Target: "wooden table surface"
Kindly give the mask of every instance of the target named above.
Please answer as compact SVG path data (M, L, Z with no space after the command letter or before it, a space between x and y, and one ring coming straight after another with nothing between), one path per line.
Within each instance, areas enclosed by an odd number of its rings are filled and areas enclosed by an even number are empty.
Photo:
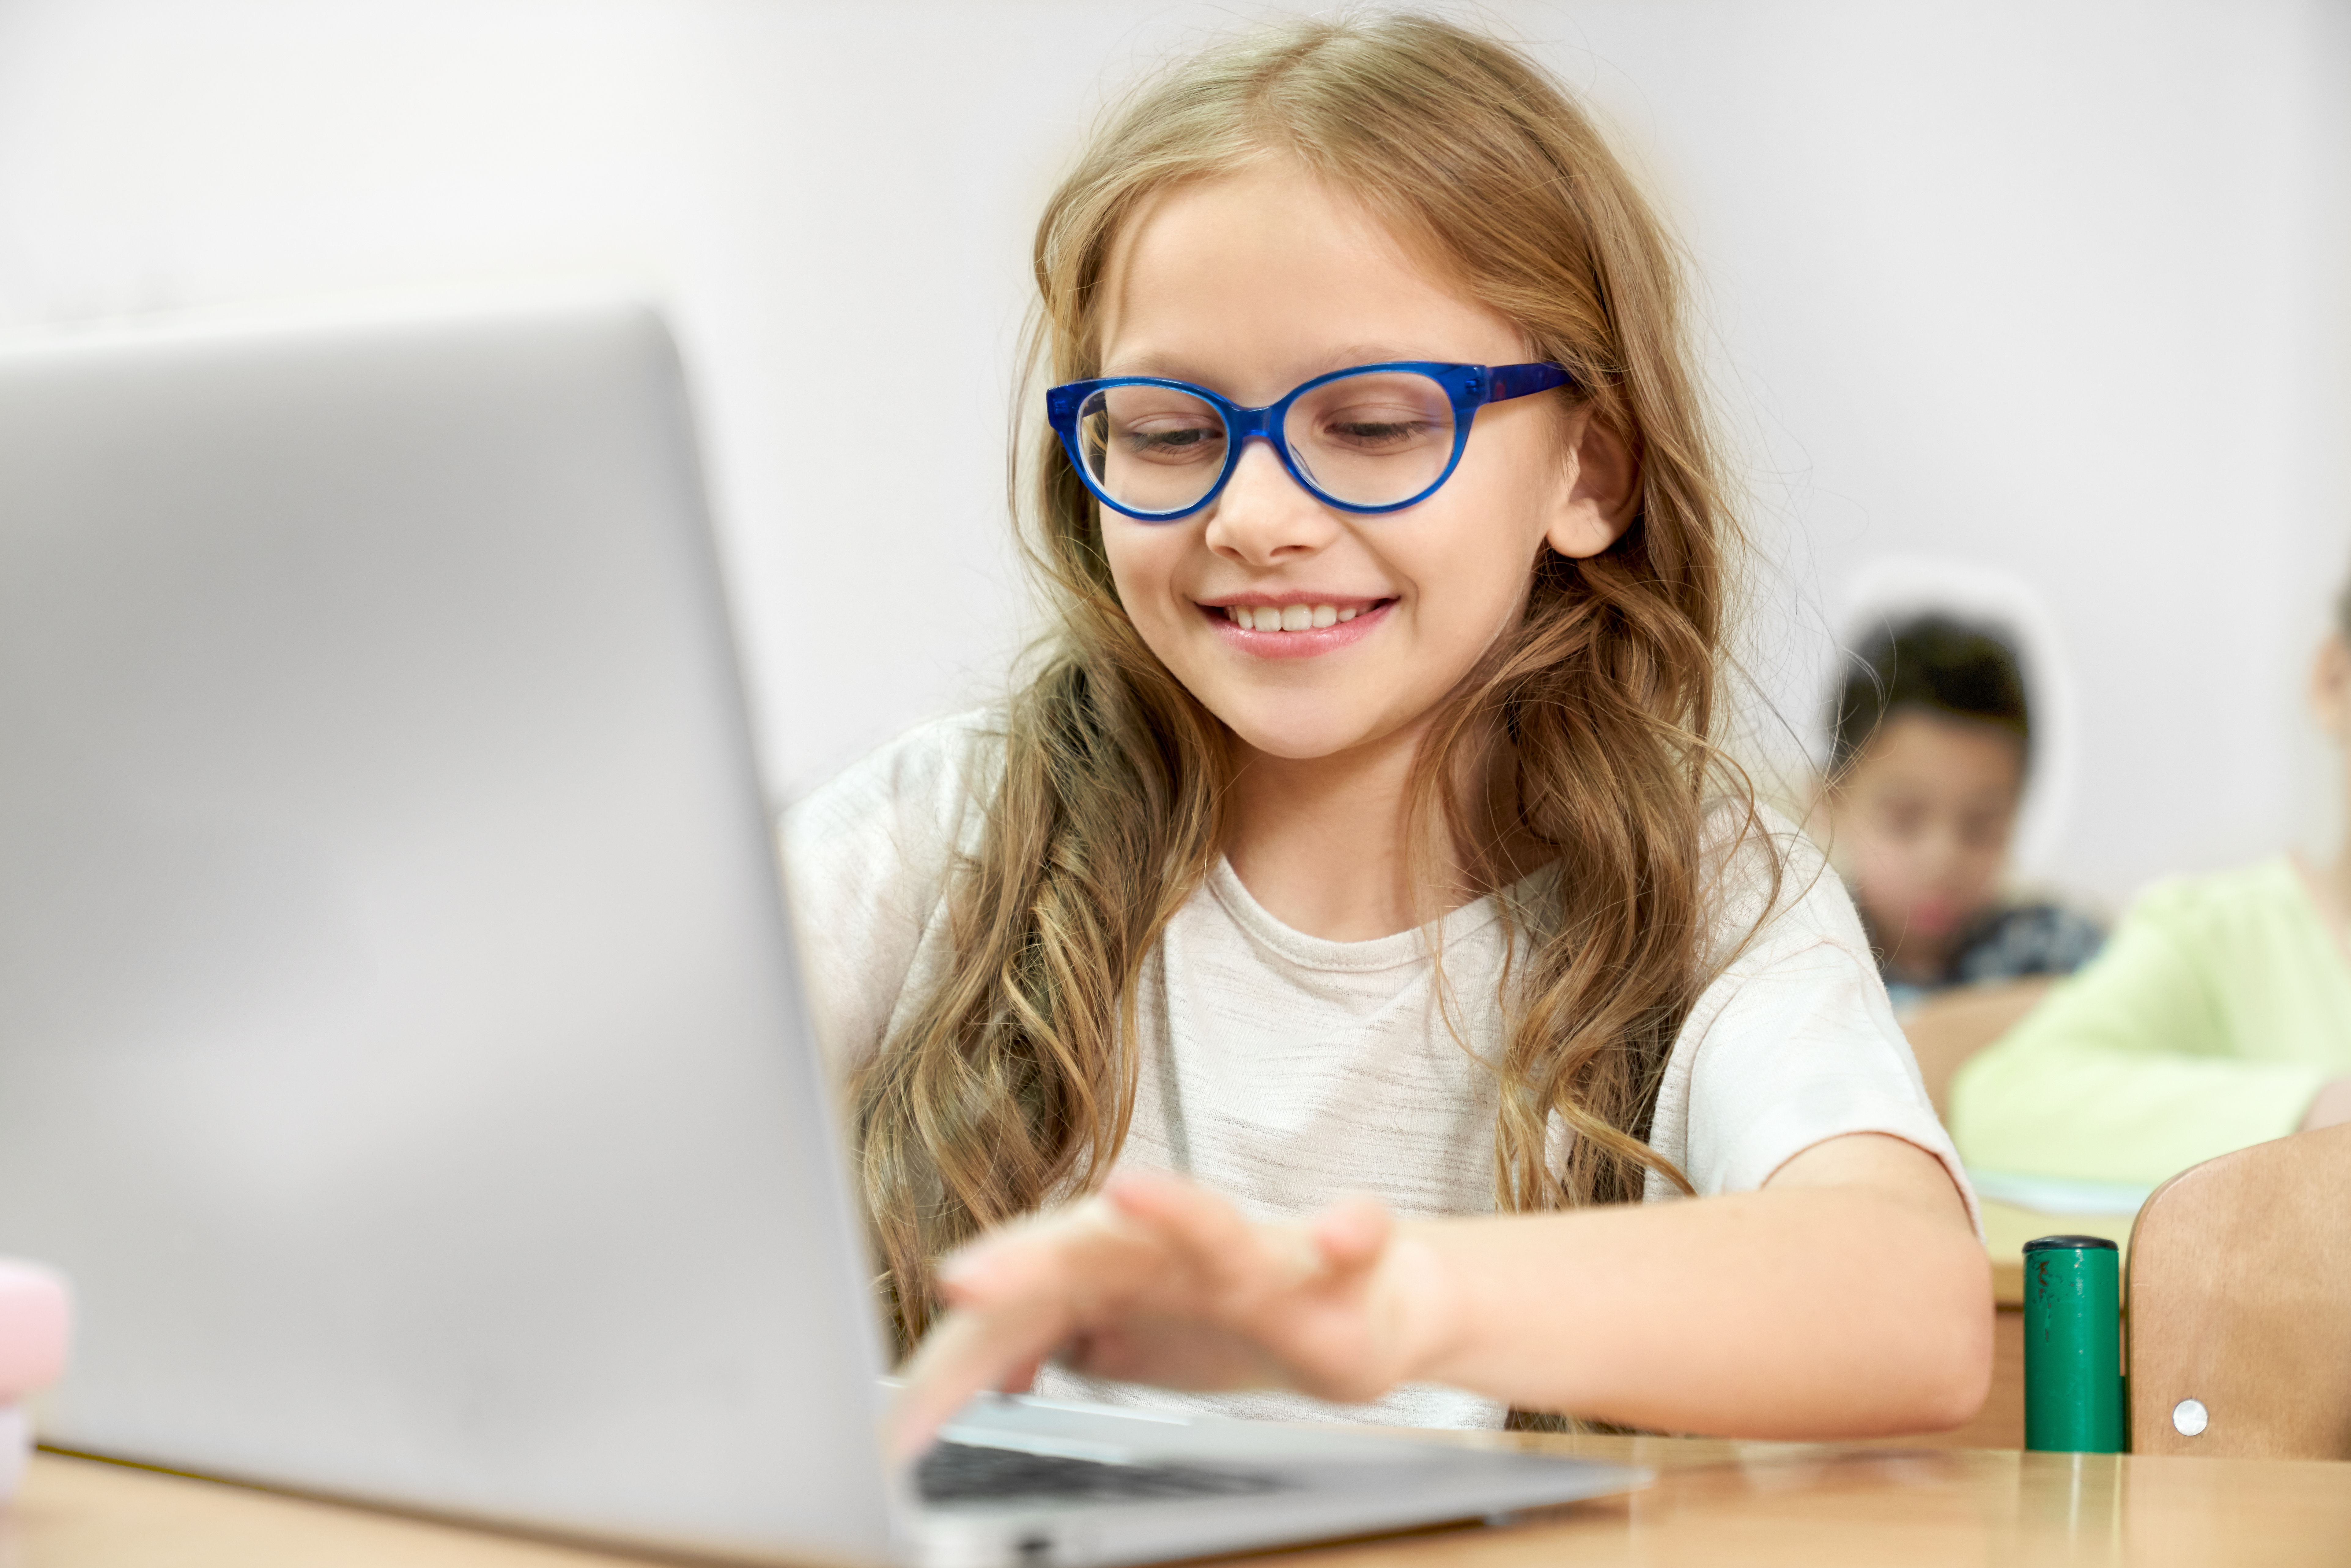
M1551 1564L1776 1565L1938 1568L1941 1564L2139 1563L2199 1568L2351 1563L2351 1465L1706 1441L1701 1439L1489 1436L1476 1440L1538 1446L1653 1466L1660 1479L1644 1492L1555 1510L1506 1527L1468 1527L1309 1549L1253 1560L1332 1568L1551 1568ZM0 1512L0 1568L587 1568L644 1561L46 1453L37 1457L14 1509Z
M1467 1530L1311 1551L1316 1568L1436 1568L1438 1562L1499 1568L1546 1563L1886 1563L1915 1568L1945 1563L2148 1562L2223 1568L2244 1562L2338 1563L2351 1568L2351 1465L2254 1463L2208 1459L2083 1459L2002 1451L2022 1443L2021 1242L2029 1236L2083 1230L2127 1239L2128 1219L2067 1219L1985 1204L2000 1312L1994 1384L1983 1412L1961 1431L1868 1446L1756 1445L1677 1439L1499 1437L1643 1463L1661 1471L1657 1485L1634 1498L1590 1504L1503 1531ZM13 1510L0 1510L0 1568L125 1568L164 1563L199 1568L332 1563L339 1568L553 1568L642 1561L385 1513L43 1453Z

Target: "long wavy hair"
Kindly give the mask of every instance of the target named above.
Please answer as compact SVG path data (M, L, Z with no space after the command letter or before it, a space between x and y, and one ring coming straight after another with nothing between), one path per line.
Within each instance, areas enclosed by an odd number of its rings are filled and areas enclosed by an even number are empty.
M1706 822L1722 758L1712 743L1729 564L1738 544L1683 335L1677 251L1588 117L1541 68L1510 47L1424 16L1283 21L1173 68L1123 104L1053 195L1037 230L1029 382L1098 374L1102 280L1121 228L1155 192L1285 158L1358 201L1574 378L1572 392L1638 459L1638 513L1612 548L1587 560L1541 552L1523 616L1445 701L1416 762L1412 821L1447 834L1486 892L1511 874L1492 847L1506 840L1558 866L1554 894L1516 902L1501 1048L1480 1055L1500 1084L1493 1162L1497 1207L1521 1211L1637 1200L1650 1177L1688 1185L1646 1141L1667 1053L1704 980L1708 883ZM985 1228L1096 1183L1120 1151L1135 1094L1135 1001L1147 955L1219 854L1234 753L1226 730L1151 653L1120 605L1103 554L1098 509L1039 417L1015 443L1015 511L1055 625L1001 718L1001 771L987 779L980 841L950 880L946 972L850 1084L857 1160L888 1301L902 1345L918 1341L935 1310L932 1260Z

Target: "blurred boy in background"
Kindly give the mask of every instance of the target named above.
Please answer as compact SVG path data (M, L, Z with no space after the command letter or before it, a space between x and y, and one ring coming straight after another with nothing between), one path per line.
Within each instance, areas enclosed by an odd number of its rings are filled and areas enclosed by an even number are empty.
M1959 1067L1951 1088L1950 1123L1963 1156L1973 1167L2040 1176L2152 1185L2216 1155L2298 1131L2351 1120L2351 956L2345 913L2351 905L2351 843L2323 869L2284 854L2232 872L2157 883L2126 915L2103 955L1997 1042ZM2340 747L2351 743L2351 590L2346 587L2313 671L2311 695L2314 716Z
M1830 711L1831 761L1814 815L1834 862L1846 878L1897 1010L1909 1013L1938 991L2070 973L2097 951L2104 935L2095 922L2053 903L2005 901L2001 884L2031 758L2031 723L2024 681L2011 646L1991 629L1929 613L1886 627L1863 643ZM2041 994L2038 987L2018 991L1997 1021L2002 1028Z

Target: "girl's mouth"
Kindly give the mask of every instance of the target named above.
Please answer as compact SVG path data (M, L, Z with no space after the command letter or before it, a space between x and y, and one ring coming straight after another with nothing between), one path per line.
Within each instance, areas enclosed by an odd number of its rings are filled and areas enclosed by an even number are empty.
M1391 599L1319 601L1305 600L1278 605L1270 603L1199 605L1201 611L1228 643L1254 656L1269 658L1311 657L1353 644L1368 634L1396 601Z

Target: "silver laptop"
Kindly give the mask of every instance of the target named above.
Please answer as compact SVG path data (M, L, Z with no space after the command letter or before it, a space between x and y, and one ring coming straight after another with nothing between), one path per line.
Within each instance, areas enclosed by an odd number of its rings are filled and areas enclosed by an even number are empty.
M73 1374L41 1416L53 1446L574 1536L752 1561L1113 1564L1506 1512L1638 1485L1629 1469L1384 1437L987 1397L910 1473L881 1459L883 1355L840 1145L799 988L674 351L655 315L628 303L576 301L526 309L92 336L0 349L0 1251L61 1265L78 1283L82 1328Z

